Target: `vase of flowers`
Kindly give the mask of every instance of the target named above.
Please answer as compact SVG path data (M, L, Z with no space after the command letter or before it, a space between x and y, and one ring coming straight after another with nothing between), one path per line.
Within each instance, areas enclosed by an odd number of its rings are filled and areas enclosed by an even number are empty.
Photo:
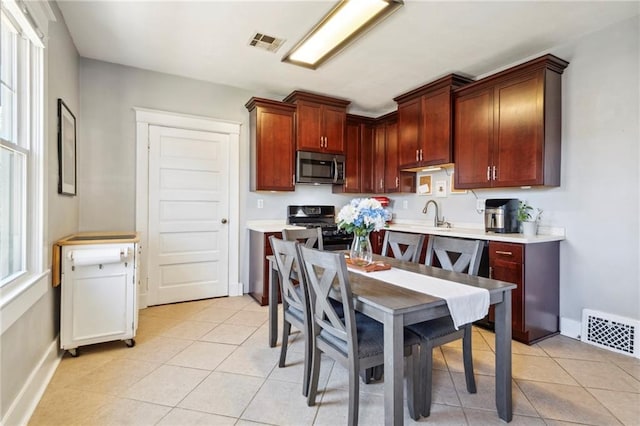
M363 198L361 199L354 199L342 208L337 216L338 228L343 229L354 235L349 254L352 263L363 267L373 262L373 253L369 235L373 231L378 231L385 227L387 221L390 220L389 212L383 208L379 201L371 198Z

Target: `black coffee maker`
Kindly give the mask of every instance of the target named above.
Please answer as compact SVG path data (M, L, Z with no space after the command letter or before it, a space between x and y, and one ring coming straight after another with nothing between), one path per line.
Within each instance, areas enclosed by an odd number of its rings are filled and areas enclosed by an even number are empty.
M517 214L519 206L519 199L487 199L485 203L485 232L506 233L519 233L519 224L517 218Z

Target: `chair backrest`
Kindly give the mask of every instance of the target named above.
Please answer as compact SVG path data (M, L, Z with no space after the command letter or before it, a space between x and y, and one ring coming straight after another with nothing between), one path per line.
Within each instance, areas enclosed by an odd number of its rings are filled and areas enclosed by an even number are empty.
M286 241L279 239L274 236L270 236L269 239L276 262L282 294L283 310L286 310L292 307L302 312L306 315L308 303L308 293L302 282L296 284L292 277L297 277L296 272L292 273L294 270L299 268L296 246L298 245L296 241Z
M424 235L420 234L405 233L386 230L381 254L387 257L389 248L396 259L414 262L418 262L424 242ZM405 246L404 251L400 245Z
M322 229L319 227L315 228L303 229L283 229L282 234L284 240L293 241L297 241L303 244L307 247L311 248L316 246L319 250L323 250Z
M470 275L477 275L482 254L483 242L479 240L468 240L457 238L434 236L430 236L427 247L425 262L426 266L432 266L434 254L444 269L457 272L466 272Z
M355 314L353 306L352 293L348 278L348 274L344 254L313 249L298 245L299 257L309 295L312 320L312 329L318 343L327 346L347 358L357 353L357 337L355 325ZM344 317L340 317L330 301L330 294L335 290L340 291ZM333 284L338 283L337 289Z

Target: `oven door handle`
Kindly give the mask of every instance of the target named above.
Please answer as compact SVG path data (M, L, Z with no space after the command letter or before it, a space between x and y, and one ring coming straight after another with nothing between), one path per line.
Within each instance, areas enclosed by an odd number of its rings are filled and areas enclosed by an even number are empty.
M338 177L338 163L336 157L334 157L333 160L333 182L336 183L337 183Z

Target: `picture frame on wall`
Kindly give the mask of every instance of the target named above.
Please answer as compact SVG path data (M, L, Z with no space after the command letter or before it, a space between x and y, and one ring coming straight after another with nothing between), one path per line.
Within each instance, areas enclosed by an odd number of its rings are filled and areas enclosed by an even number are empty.
M420 195L431 195L433 190L432 185L432 175L418 175L417 194Z
M467 190L463 189L456 189L455 186L454 172L452 172L450 176L450 193L453 194L466 194L467 192Z
M77 191L77 171L76 148L76 120L75 116L67 106L62 99L58 98L58 163L59 169L58 192L61 194L75 196Z
M444 180L440 180L435 182L434 186L435 196L438 197L446 197L447 195L447 182Z

